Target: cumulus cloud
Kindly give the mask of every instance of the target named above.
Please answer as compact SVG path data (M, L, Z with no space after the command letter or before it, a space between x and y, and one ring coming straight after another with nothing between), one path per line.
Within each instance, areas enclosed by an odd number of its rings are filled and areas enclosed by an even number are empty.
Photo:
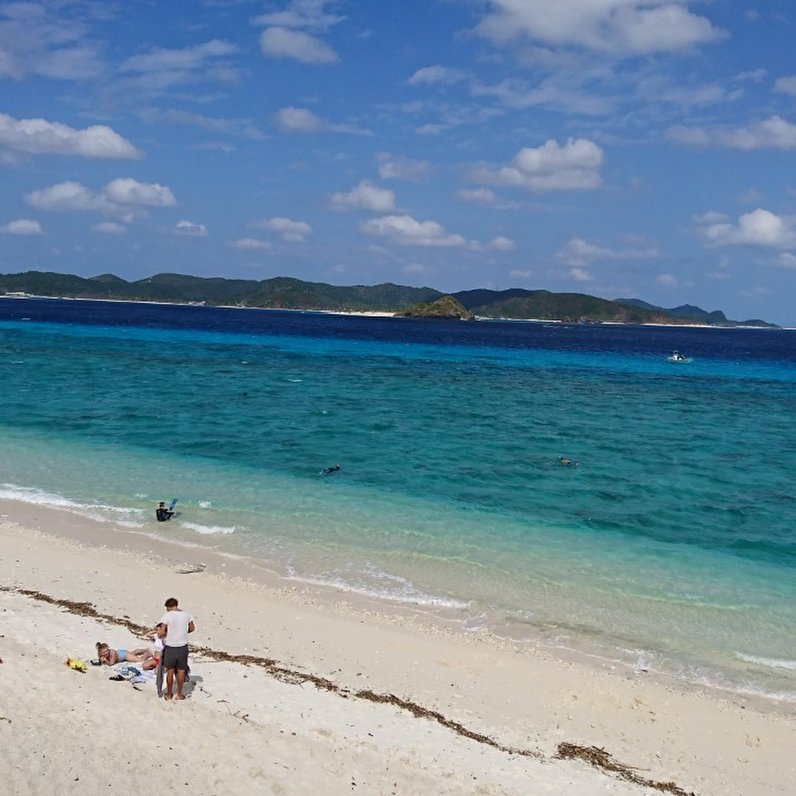
M394 155L388 152L378 152L377 156L379 176L383 179L397 179L418 182L424 181L433 169L428 161L417 161L404 157Z
M110 201L117 204L138 205L156 207L171 207L176 205L176 200L172 192L169 188L156 183L143 183L131 178L116 178L105 187L105 194Z
M600 169L603 161L603 150L595 143L587 139L570 139L562 146L552 139L537 148L522 148L509 165L496 169L483 167L474 170L471 176L474 181L524 189L539 192L557 190L595 189L601 185Z
M675 287L679 284L677 278L673 275L669 273L662 273L657 276L655 280L655 284L662 287Z
M301 221L296 221L283 217L275 217L270 219L266 219L255 223L255 227L268 230L273 232L280 236L284 241L291 242L302 242L312 234L312 228L308 223Z
M92 231L103 234L114 235L118 235L126 233L127 229L124 225L114 222L107 221L96 224L91 227Z
M243 251L249 251L266 250L272 247L269 242L258 239L247 237L231 241L227 244L233 248Z
M0 227L0 231L5 233L17 236L30 236L44 234L41 225L37 220L21 219L16 219Z
M699 232L708 245L717 246L731 246L736 245L782 249L796 248L796 218L792 217L780 216L770 211L758 208L739 217L736 224L725 216L711 212L697 220Z
M283 132L292 133L313 133L322 129L323 124L320 118L308 110L294 107L286 107L276 112L273 118L276 127Z
M503 236L497 236L490 241L487 245L490 249L497 251L511 251L515 249L516 245L514 241Z
M467 79L467 74L458 69L437 65L418 69L408 80L409 85L430 85L439 84L452 85Z
M589 271L580 267L572 267L567 272L566 276L573 281L582 282L587 282L595 280L593 276Z
M25 196L25 201L30 205L39 209L51 211L68 210L102 210L111 205L102 193L93 192L78 182L67 181L41 189L32 191Z
M273 27L262 31L260 38L260 44L263 55L272 58L286 58L313 65L334 63L339 60L337 53L321 40L303 31L294 30L282 27Z
M334 124L322 119L307 109L298 108L290 106L277 111L272 117L274 125L281 131L287 133L296 133L305 134L323 131L327 132L369 136L373 134L370 130L347 124Z
M176 205L176 199L169 188L156 184L141 183L129 178L120 178L110 182L102 190L94 191L75 181L67 181L28 193L24 200L30 205L39 209L51 211L96 211L130 220L144 207L170 207Z
M336 193L331 196L331 205L338 209L362 209L370 211L383 213L393 211L395 207L395 195L393 191L378 186L367 180L363 180L348 193Z
M203 237L207 235L207 229L205 225L194 223L187 220L180 220L175 225L174 230L175 234L193 237Z
M796 255L789 252L781 252L779 255L775 263L778 267L796 270Z
M735 128L692 128L681 126L672 127L667 132L668 139L695 146L714 146L742 150L771 149L787 150L796 149L796 125L776 115L767 119L747 126Z
M255 24L266 26L260 37L261 52L267 57L276 58L287 58L312 65L334 63L339 60L337 53L314 34L326 32L345 18L325 10L330 0L291 0L283 10L263 14L255 18Z
M38 155L45 154L73 155L97 159L131 159L140 157L141 153L129 142L109 127L102 125L95 125L80 130L58 122L51 122L40 118L24 119L15 119L6 114L0 114L0 146L21 153Z
M575 267L583 266L600 260L650 259L660 256L660 252L654 247L640 248L636 247L618 248L611 248L592 243L578 237L574 237L569 240L556 255L557 259L566 264Z
M775 81L774 90L778 92L792 95L796 95L796 75L792 75L790 76L784 76L779 78Z
M385 237L398 244L431 247L459 247L467 245L467 240L460 235L448 232L438 223L434 221L419 221L408 215L389 215L363 222L359 228L363 233L371 235Z
M628 56L680 50L723 38L725 34L712 26L708 19L690 12L687 7L689 0L602 0L595 2L580 0L558 0L553 5L546 0L493 0L488 5L489 10L476 27L476 32L496 45L516 44L525 45L529 43L546 48L577 48L615 56Z

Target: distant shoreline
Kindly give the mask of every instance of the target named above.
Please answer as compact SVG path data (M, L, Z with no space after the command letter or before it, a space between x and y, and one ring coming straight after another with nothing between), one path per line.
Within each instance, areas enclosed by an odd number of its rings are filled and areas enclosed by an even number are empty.
M325 314L330 315L364 317L404 318L399 311L338 310L303 308L264 307L218 304L209 304L205 302L192 302L158 301L141 299L58 296L14 292L0 294L0 298L27 300L49 299L54 300L116 303L208 308ZM608 321L592 321L582 324L557 319L492 317L476 316L471 320L481 322L495 322L549 324L561 324L577 326L636 326L666 328L734 329L776 331L794 331L796 327L778 326L760 326L737 324L725 325L690 323L638 322Z

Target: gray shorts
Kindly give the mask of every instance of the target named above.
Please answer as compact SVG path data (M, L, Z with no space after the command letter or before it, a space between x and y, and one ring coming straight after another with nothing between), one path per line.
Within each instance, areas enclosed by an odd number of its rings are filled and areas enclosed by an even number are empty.
M188 669L188 645L177 647L164 646L162 662L164 670L171 669L185 671Z

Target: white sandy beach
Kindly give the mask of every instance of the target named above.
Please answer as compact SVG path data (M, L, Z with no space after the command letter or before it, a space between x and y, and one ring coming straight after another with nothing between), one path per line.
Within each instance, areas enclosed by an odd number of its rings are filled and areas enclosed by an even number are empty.
M460 635L410 614L394 615L353 603L347 595L250 580L243 565L203 551L160 544L53 510L7 503L0 506L0 781L6 794L102 793L166 787L196 794L548 794L638 794L658 792L763 796L796 793L796 723L791 708L657 682L641 671L612 670L538 649L502 642L484 633ZM158 701L153 685L110 681L106 666L76 673L63 664L69 655L88 662L99 639L128 649L145 644L124 625L151 627L162 614L164 598L174 595L196 620L192 666L193 689L184 703ZM602 748L638 779L670 785L655 790L576 760L557 757L561 743ZM249 663L224 659L251 655ZM84 608L51 600L92 604Z

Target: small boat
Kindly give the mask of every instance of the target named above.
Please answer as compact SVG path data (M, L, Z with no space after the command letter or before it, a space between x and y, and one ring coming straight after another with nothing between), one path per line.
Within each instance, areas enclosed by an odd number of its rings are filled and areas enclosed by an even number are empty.
M671 355L667 357L667 361L675 363L688 363L692 362L692 358L686 356L682 354L678 351L673 351Z

